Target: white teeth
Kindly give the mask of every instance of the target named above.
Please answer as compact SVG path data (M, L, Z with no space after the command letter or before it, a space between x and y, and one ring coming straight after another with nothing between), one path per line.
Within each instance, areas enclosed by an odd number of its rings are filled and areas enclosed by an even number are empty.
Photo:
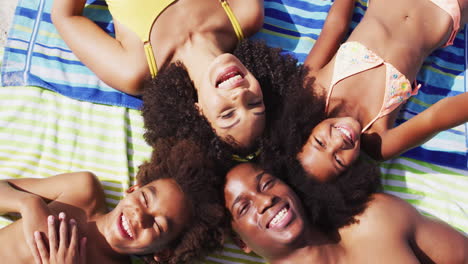
M225 86L234 84L236 81L242 78L242 76L238 75L236 75L222 82L218 85L219 88L223 88Z
M133 235L129 226L128 220L126 218L122 213L121 220L121 222L124 229L128 235L132 238L133 238Z
M348 130L340 127L336 127L336 129L337 129L343 134L350 140L352 141L351 134Z
M271 220L270 225L271 227L271 225L275 225L279 222L285 217L287 212L288 212L288 209L287 208L283 208L283 209L279 211L275 217Z

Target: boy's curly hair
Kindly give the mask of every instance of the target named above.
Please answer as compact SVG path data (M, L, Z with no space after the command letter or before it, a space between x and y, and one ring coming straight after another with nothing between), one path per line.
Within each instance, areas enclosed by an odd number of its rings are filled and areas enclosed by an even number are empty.
M183 232L169 247L174 251L169 259L159 261L159 263L175 264L184 263L191 263L214 250L220 249L223 244L223 226L225 219L224 205L221 203L222 199L219 195L219 183L214 175L215 171L210 160L206 159L206 155L192 142L185 140L174 143L175 142L170 140L164 141L160 140L155 145L158 151L154 151L150 162L146 162L139 167L139 171L136 177L139 184L144 185L158 179L167 178L175 180L185 195L191 210L191 217L190 222ZM156 263L152 255L142 256L147 263ZM160 156L159 152L163 153L164 157Z
M152 146L160 138L173 137L179 139L190 139L199 145L208 147L206 151L208 156L217 160L227 162L226 167L232 166L231 158L234 153L243 156L255 152L258 148L258 142L249 148L241 148L232 139L219 137L204 116L201 115L195 105L198 100L196 90L184 66L180 61L166 67L159 72L156 78L147 82L144 88L142 113L146 130L144 136L147 142ZM282 95L287 89L302 87L302 84L296 85L291 81L301 79L296 77L303 74L303 69L292 56L280 54L281 49L268 47L264 42L245 40L238 44L233 53L258 80L262 89L266 111L266 130L271 121L275 119L282 105Z
M303 81L305 89L295 90L290 90L285 93L285 102L283 112L263 139L262 144L263 149L259 162L264 169L270 172L289 184L296 192L303 202L308 213L309 220L313 224L330 231L355 222L355 216L364 211L371 194L381 190L380 171L377 165L361 156L351 167L331 181L324 183L316 182L303 168L296 157L308 139L313 128L326 118L325 109L325 97L314 92L314 79L306 78Z

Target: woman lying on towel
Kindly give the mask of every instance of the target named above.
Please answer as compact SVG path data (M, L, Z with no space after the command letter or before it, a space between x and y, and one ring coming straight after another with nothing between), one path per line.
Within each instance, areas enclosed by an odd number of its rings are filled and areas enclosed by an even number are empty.
M283 56L280 49L269 47L263 43L244 40L237 47L233 53L249 71L242 70L242 74L253 73L246 79L237 79L227 80L212 89L206 89L206 93L197 93L189 76L184 68L175 65L160 73L156 79L144 89L142 113L146 130L145 139L151 145L160 138L175 137L181 139L189 138L202 146L206 146L208 155L215 159L225 162L232 161L232 156L243 158L249 157L253 158L258 152L259 147L258 143L264 131L268 131L271 121L276 119L283 101L283 94L292 89L302 89L301 76L305 75L301 67L297 65L297 60L289 56ZM228 69L241 69L236 67Z
M233 168L227 175L224 189L226 209L230 212L232 229L237 233L239 245L246 252L253 251L273 264L282 263L443 263L462 264L468 262L468 238L445 224L423 216L407 203L391 195L378 193L369 195L359 203L348 206L358 208L361 213L353 215L349 224L337 228L323 229L318 222L328 219L321 213L325 212L329 216L336 215L335 219L351 216L342 211L339 203L334 207L324 207L321 202L332 204L334 199L341 196L333 196L329 189L319 189L327 184L319 184L312 194L310 189L301 189L302 199L309 199L309 204L304 208L295 192L287 185L279 179L253 164L244 163ZM314 200L316 207L310 206Z
M128 94L141 94L144 80L151 76L157 79L169 68L176 68L185 73L191 85L188 87L197 99L197 106L219 136L223 138L231 137L242 146L250 146L252 142L263 130L265 118L263 114L264 106L261 87L258 81L236 57L228 53L235 49L240 40L257 32L263 25L264 9L262 0L243 0L229 1L225 0L195 1L158 0L154 1L105 0L114 20L116 38L110 36L91 20L82 15L86 0L55 0L51 14L52 20L61 36L76 56L100 78L109 85ZM172 79L162 78L157 84L162 93L185 84L182 80L178 81L177 76ZM225 107L234 105L238 108L239 118L228 124L220 111L226 111ZM219 99L214 106L213 98ZM248 96L237 96L245 93Z
M425 58L439 47L451 45L459 28L468 21L468 0L432 0L398 1L371 0L363 18L344 43L339 44L343 35L336 33L336 25L348 25L355 1L343 0L336 0L331 8L322 32L304 64L310 69L308 77L309 89L291 95L282 119L276 126L287 131L274 131L276 140L271 147L286 152L285 155L298 158L310 176L322 181L326 181L348 170L359 155L361 147L373 158L379 160L387 160L423 143L439 132L464 123L468 120L468 93L442 99L438 102L413 118L396 127L394 123L401 105L418 91L419 85L415 83L416 75L420 69Z
M55 218L47 216L65 212L59 215L61 222L71 220L71 231L78 232L73 246L77 246L77 237L87 238L85 247L88 263L130 263L129 255L138 255L153 263L191 263L205 254L222 246L222 231L219 226L224 217L224 211L217 198L217 190L205 175L203 155L189 143L183 141L174 147L166 160L159 162L154 155L152 161L141 165L137 177L137 184L129 188L126 195L113 210L109 211L106 206L103 189L96 177L88 172L69 173L42 179L13 179L0 182L1 213L21 213L21 219L0 230L0 240L9 241L0 248L3 263L32 263L34 255L39 256L33 237L39 238L37 230L47 237L48 220L51 225Z

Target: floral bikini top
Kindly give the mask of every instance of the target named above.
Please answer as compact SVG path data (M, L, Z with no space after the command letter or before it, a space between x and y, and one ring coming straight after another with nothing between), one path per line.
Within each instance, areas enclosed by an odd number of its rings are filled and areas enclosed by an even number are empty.
M346 78L364 71L374 68L383 64L386 66L386 81L385 94L381 110L373 120L362 129L361 133L365 131L378 119L390 113L412 96L417 94L417 93L421 85L418 85L413 89L411 84L407 78L392 65L386 62L380 57L359 42L347 42L342 44L337 52L334 67L332 79L326 102L326 106L325 111L327 111L332 91L335 85L340 81Z

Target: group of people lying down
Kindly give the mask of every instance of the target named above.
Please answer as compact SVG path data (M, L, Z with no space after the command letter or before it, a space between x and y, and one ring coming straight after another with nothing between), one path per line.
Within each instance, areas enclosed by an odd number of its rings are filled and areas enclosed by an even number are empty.
M127 0L106 0L115 24L115 38L109 36L92 21L82 15L86 0L54 0L51 17L60 34L79 59L107 84L126 93L143 95L144 138L154 149L150 160L138 167L137 181L113 210L107 211L102 186L91 172L68 173L43 179L15 179L1 181L1 213L20 213L21 219L0 230L0 237L16 237L15 242L2 246L0 255L9 263L116 263L129 263L131 256L140 256L148 263L191 263L220 248L229 235L246 252L253 251L270 263L468 263L468 237L446 224L422 215L406 202L381 191L379 169L372 160L387 160L423 143L439 132L468 121L468 93L447 97L395 128L394 124L400 107L420 88L415 78L425 58L437 49L452 44L456 34L468 20L468 0L371 0L361 22L348 34L355 0L334 0L321 33L303 65L298 65L297 60L261 43L245 39L259 30L263 23L263 0L178 1L174 0L148 1L136 4Z

